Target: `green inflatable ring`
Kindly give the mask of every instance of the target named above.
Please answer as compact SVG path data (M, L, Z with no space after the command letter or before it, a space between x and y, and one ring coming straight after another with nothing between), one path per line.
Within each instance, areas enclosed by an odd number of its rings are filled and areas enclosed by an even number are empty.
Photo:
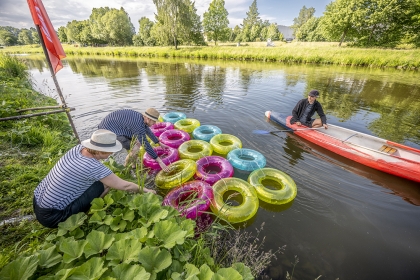
M159 188L166 189L170 189L181 185L186 182L193 177L196 172L197 166L196 161L189 159L182 159L170 164L171 172L166 172L162 170L157 174L155 179L155 183Z
M265 202L278 205L285 204L291 201L296 197L297 193L297 189L296 185L294 181L290 176L283 172L279 170L271 168L262 168L254 171L250 174L248 178L248 182L254 187L258 195L259 199ZM267 179L272 180L276 182L281 185L281 189L270 189L265 187L262 183L262 181Z
M212 155L213 150L211 146L208 142L201 140L190 140L181 144L178 149L179 154L181 159L188 159L197 160L203 157Z
M259 202L257 194L254 188L248 183L241 179L232 177L228 178L221 179L214 184L213 187L214 198L210 206L212 211L217 215L227 221L231 223L238 223L243 222L250 219L255 215L257 211L259 206ZM233 206L226 204L223 198L224 194L229 190L238 192L242 197L242 203L238 206Z
M242 148L242 144L241 140L237 137L233 135L227 134L218 134L216 135L210 139L210 143L213 149L213 151L219 154L224 155L228 154L231 151L235 149Z
M188 118L179 120L176 122L174 124L175 129L182 130L190 134L198 127L200 126L200 122L196 119Z

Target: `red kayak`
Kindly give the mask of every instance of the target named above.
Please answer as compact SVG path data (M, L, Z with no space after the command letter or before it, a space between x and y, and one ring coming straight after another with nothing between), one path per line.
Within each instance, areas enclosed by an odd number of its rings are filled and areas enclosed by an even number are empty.
M401 177L418 182L420 182L420 150L390 141L352 130L329 124L327 129L322 128L318 129L304 129L305 127L290 124L290 120L293 116L287 116L268 110L265 114L267 118L289 129L299 136L311 142L347 158L370 167Z

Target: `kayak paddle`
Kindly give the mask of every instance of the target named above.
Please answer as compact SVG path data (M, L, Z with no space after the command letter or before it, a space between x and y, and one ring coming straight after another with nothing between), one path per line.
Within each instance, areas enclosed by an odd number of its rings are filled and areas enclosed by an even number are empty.
M292 129L284 130L271 131L261 130L253 130L253 133L256 134L263 134L261 135L271 134L279 132L284 132L299 131L310 130L314 130L323 128L323 126L315 128Z

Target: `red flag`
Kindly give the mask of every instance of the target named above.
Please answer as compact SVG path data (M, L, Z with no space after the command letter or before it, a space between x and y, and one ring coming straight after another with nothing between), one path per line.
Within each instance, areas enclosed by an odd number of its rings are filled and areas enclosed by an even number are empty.
M65 53L60 42L58 37L52 25L47 13L41 0L27 0L35 25L39 26L48 54L51 64L55 74L63 67L61 61L61 59L66 57Z

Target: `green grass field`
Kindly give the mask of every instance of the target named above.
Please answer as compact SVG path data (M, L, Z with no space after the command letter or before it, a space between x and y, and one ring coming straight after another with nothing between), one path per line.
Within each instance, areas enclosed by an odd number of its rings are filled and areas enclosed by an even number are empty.
M369 48L357 48L346 46L339 47L337 43L294 42L290 43L280 42L274 42L275 47L267 47L265 42L254 42L250 43L243 43L239 46L233 43L227 43L205 46L180 46L176 51L174 47L81 47L77 45L62 44L67 56L83 56L87 55L91 56L146 57L178 57L200 59L240 60L259 61L265 61L302 64L325 64L368 67L377 68L391 68L413 70L418 70L420 67L420 49L391 49ZM14 54L33 53L42 53L42 49L40 46L32 45L30 46L17 46L0 49L0 51Z

